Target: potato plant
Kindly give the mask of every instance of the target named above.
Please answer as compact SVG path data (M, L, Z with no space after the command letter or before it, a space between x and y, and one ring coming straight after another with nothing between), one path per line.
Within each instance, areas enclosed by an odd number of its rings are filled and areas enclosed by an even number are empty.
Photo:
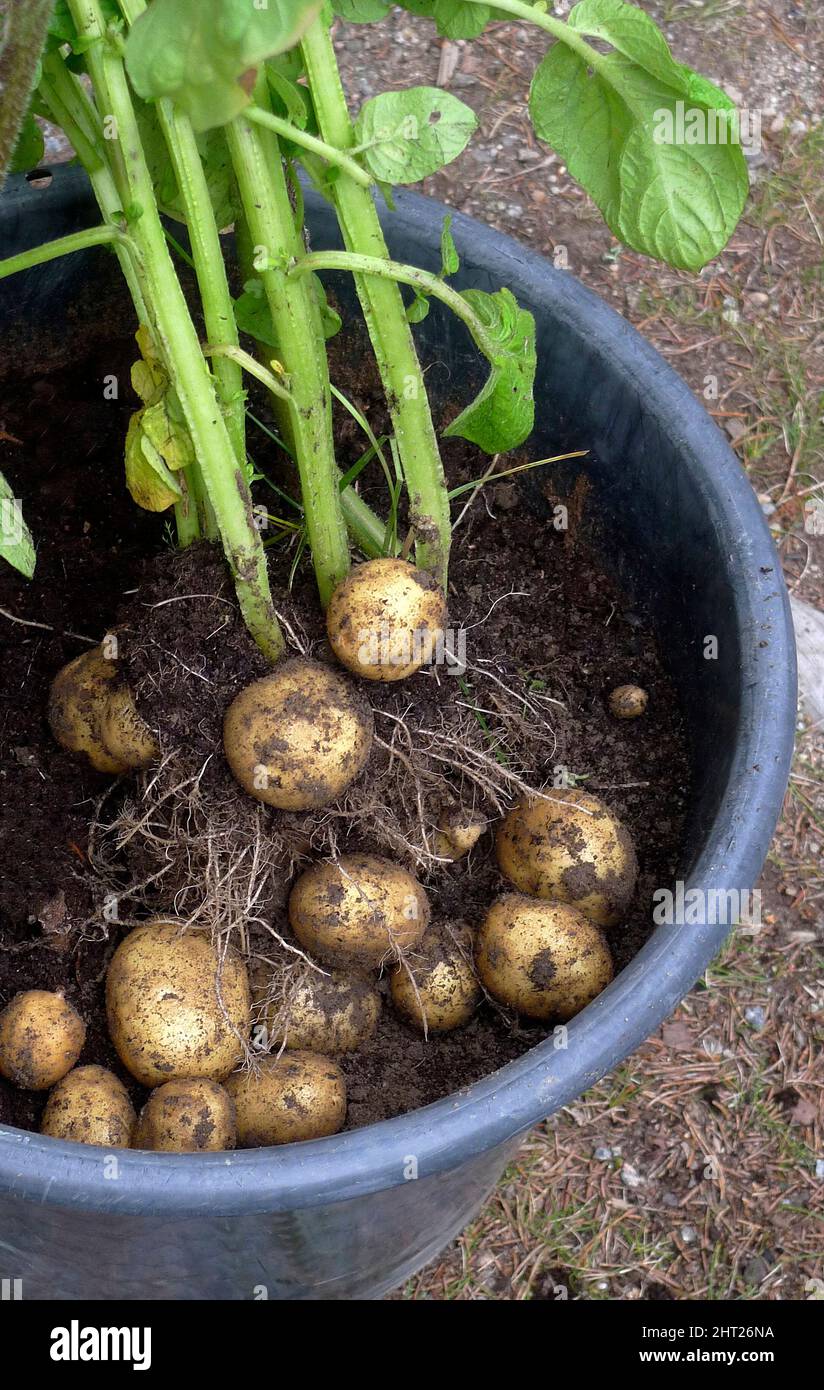
M37 0L11 11L0 53L0 167L28 171L43 155L38 116L61 126L86 173L99 209L99 224L0 261L0 278L94 246L107 246L119 264L134 307L133 409L123 444L125 482L137 506L172 517L181 549L201 539L221 545L248 633L272 669L237 692L221 711L225 760L257 817L344 807L378 740L373 718L386 683L410 681L444 643L452 529L451 500L412 328L437 300L457 317L488 367L484 385L443 431L494 457L523 446L534 425L535 323L505 284L491 291L455 288L461 258L446 217L438 275L390 257L377 208L393 205L393 189L428 177L462 154L477 127L474 112L450 92L425 86L380 93L350 112L335 59L334 20L379 24L391 8L382 0ZM84 1026L58 995L21 996L0 1017L0 1071L25 1086L53 1087L43 1132L86 1141L179 1151L289 1142L337 1132L347 1113L343 1072L331 1056L368 1044L382 1018L374 974L391 968L389 994L397 1016L426 1035L468 1025L483 995L529 1017L569 1019L610 982L613 962L603 929L621 926L636 886L636 852L624 827L599 799L571 790L541 793L514 777L495 843L501 875L519 891L499 897L476 927L432 921L426 889L401 865L365 848L301 866L288 895L289 946L310 970L298 990L270 992L263 1009L280 1054L248 1064L252 1005L246 963L218 930L211 937L170 916L143 922L117 946L107 976L108 1027L122 1063L151 1094L138 1120L118 1080L99 1067L70 1071L83 1046ZM562 21L540 0L406 0L404 9L432 20L443 37L469 41L507 17L533 27L536 59L528 106L536 136L556 151L625 245L679 268L698 270L725 246L743 209L748 181L732 102L709 81L677 61L649 15L624 0L581 0ZM264 387L298 477L303 528L332 657L310 661L274 611L264 539L255 522L246 438L248 379ZM164 728L148 726L117 667L95 648L56 675L48 712L55 739L109 776L137 773L167 756ZM347 328L325 297L324 273L351 274L382 387L408 536L398 537L398 493L386 517L368 506L356 487L360 466L383 450L369 423L331 381L327 341ZM448 799L431 821L431 861L442 870L477 851L490 809ZM335 210L344 250L308 250L302 192L308 180ZM661 117L687 107L713 119L725 140L683 145L660 139ZM371 441L360 465L340 470L332 399L349 408ZM26 529L0 539L0 555L30 580L35 572L35 542ZM200 823L189 807L178 823L203 825L221 885L220 837L237 835L235 812ZM612 692L615 719L642 717L648 694L630 684ZM231 227L243 290L232 294L225 231ZM485 763L476 785L497 788ZM195 286L185 294L180 271L188 265ZM31 1047L19 1027L31 1013Z

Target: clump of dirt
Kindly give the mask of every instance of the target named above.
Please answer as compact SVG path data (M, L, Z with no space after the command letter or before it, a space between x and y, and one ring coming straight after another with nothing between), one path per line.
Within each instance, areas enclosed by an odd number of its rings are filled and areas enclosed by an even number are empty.
M30 587L8 572L0 574L0 607L39 628L0 619L4 653L0 766L5 883L0 904L0 1006L22 987L62 987L90 1025L82 1061L112 1066L141 1097L116 1060L105 1030L101 989L109 958L127 926L155 910L230 932L257 966L294 950L284 906L296 870L319 857L346 852L382 852L415 871L427 889L435 920L476 926L503 886L492 852L492 823L522 785L543 786L564 768L626 820L638 850L642 871L625 926L610 937L619 970L648 936L650 891L674 875L687 768L677 704L646 624L640 622L577 535L557 532L519 506L510 485L490 487L457 532L450 577L450 625L466 637L466 668L437 666L397 685L365 685L377 734L367 770L337 805L312 813L281 813L251 800L237 787L223 756L220 734L225 709L240 689L267 669L244 630L221 555L206 544L179 553L163 548L161 524L138 514L120 483L124 412L115 405L102 423L94 363L49 381L50 400L74 402L33 420L23 395L7 412L4 429L23 443L9 446L5 465L41 545L41 573ZM476 1080L531 1046L546 1030L520 1023L485 1001L466 1029L426 1040L399 1022L386 1002L377 1034L356 1053L341 1057L349 1087L349 1128L414 1108ZM142 715L161 738L165 754L159 768L112 784L56 748L44 720L48 683L60 665L85 648L73 631L82 617L82 636L96 640L114 629L122 663ZM331 663L311 570L304 562L289 583L292 554L271 549L275 605L294 652ZM442 810L461 803L478 811L490 826L466 859L447 864L434 853L434 832ZM638 721L617 721L607 712L609 691L631 681L650 694L648 712ZM0 1084L0 1120L35 1126L42 1100ZM484 468L469 445L456 447L450 465L456 482L477 477Z

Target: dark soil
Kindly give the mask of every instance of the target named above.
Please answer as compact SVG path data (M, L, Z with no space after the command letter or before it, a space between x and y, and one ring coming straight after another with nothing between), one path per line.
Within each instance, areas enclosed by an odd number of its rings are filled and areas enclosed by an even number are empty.
M122 1070L106 1034L102 1000L106 965L124 930L102 918L101 888L88 866L89 827L99 798L112 784L56 747L44 719L49 682L59 667L88 646L75 633L97 641L114 625L122 638L121 656L144 717L193 764L210 758L205 783L219 797L239 795L219 748L222 714L235 692L266 668L241 626L221 559L208 545L177 554L166 544L165 520L139 513L124 490L121 458L129 401L101 404L103 376L116 370L127 381L128 345L119 365L112 354L22 385L3 410L0 461L39 543L37 579L29 586L6 567L0 570L2 685L0 692L0 1008L21 988L62 988L88 1022L88 1037L81 1061L112 1065L140 1103L142 1093ZM626 964L648 935L651 891L674 877L687 772L680 716L648 628L629 607L574 529L558 533L522 508L511 482L486 488L457 532L450 581L450 623L467 629L470 669L460 681L443 670L420 674L399 687L377 685L366 692L385 735L381 714L401 716L413 700L418 726L465 718L467 702L496 733L497 711L509 702L507 757L538 787L566 766L625 819L638 848L641 873L626 925L610 935L617 969ZM387 1004L375 1039L343 1061L349 1085L349 1128L418 1107L482 1077L532 1046L546 1030L520 1024L485 1002L467 1028L427 1041L398 1021ZM467 860L422 874L436 920L474 927L502 887L488 830ZM292 556L275 547L270 551L276 607L314 660L331 660L307 563L287 586ZM555 747L539 742L528 718L513 726L510 700L484 669L517 693L536 689L550 698ZM0 1121L35 1128L44 1099L0 1083ZM640 684L650 693L647 713L638 721L617 721L607 712L607 694L622 683ZM271 813L307 863L314 855L317 820ZM450 481L476 479L487 465L469 446L456 446L449 455ZM387 850L364 836L364 824L342 817L336 826L340 850ZM268 907L283 934L285 881ZM360 452L360 442L342 427L342 463ZM374 418L369 388L349 381L347 388ZM141 866L123 863L126 877Z

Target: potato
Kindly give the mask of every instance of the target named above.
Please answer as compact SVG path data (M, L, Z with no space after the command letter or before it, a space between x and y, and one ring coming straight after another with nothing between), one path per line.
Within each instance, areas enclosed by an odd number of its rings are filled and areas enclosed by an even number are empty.
M429 922L430 910L426 893L414 877L388 859L366 854L350 854L333 861L315 864L298 879L291 892L288 907L289 920L296 937L310 954L332 965L375 969L420 942Z
M459 806L443 812L439 820L434 842L435 852L440 858L456 861L462 858L474 847L484 830L486 823L484 819L472 812Z
M213 1080L197 1077L170 1081L154 1090L141 1111L132 1141L132 1148L168 1152L200 1152L232 1150L236 1143L236 1125L234 1104L225 1088Z
M404 1020L416 1028L430 1032L448 1032L469 1022L481 998L481 990L473 968L468 933L455 931L454 935L444 927L429 929L419 945L410 952L405 960L391 975L390 988L393 1005Z
M274 672L253 682L239 693L227 711L224 724L225 756L236 779L248 794L277 808L293 811L320 808L337 799L366 766L372 744L373 722L372 710L358 691L340 674L316 662L295 659L280 664Z
M150 729L137 711L131 691L124 685L119 685L111 692L101 718L100 731L104 747L127 769L136 770L148 767L160 757L159 746Z
M617 719L633 719L639 717L645 712L648 701L648 692L638 685L627 684L615 688L610 694L608 702L610 713Z
M381 996L368 979L352 973L334 972L330 975L311 970L299 983L284 1005L264 1011L264 1017L269 1033L270 1043L277 1047L283 1044L288 1048L326 1053L353 1052L373 1035L377 1027L381 1009Z
M86 1028L84 1021L62 994L40 990L30 990L16 994L0 1014L0 1074L17 1086L30 1090L47 1090L63 1078L76 1063L85 1042Z
M119 679L117 663L106 658L100 645L76 658L58 672L51 686L48 707L48 720L56 741L70 751L85 754L93 767L103 773L118 774L148 766L159 757L159 747L150 729L138 714L130 691Z
M106 983L106 1005L109 1031L121 1060L136 1079L148 1087L167 1081L201 1077L222 1081L242 1058L250 1024L250 992L245 964L230 950L221 961L207 933L199 930L180 931L181 924L173 919L157 919L134 929L119 945L110 963Z
M125 1086L115 1074L102 1066L87 1065L73 1069L50 1092L41 1121L41 1133L56 1138L108 1148L129 1148L137 1118Z
M547 790L548 799L522 798L507 815L496 833L496 852L501 873L522 892L541 898L568 902L603 927L614 926L622 920L632 899L637 875L637 861L632 841L626 828L600 799L577 790Z
M569 1020L602 991L613 977L612 959L603 933L591 920L566 903L541 901L518 894L504 894L492 904L476 938L475 962L481 980L493 997L530 1018Z
M310 1051L288 1051L279 1056L260 1060L255 1071L236 1072L226 1081L226 1088L235 1104L238 1144L244 1148L275 1145L313 1139L339 1132L344 1123L346 1112L346 1089L341 1067L330 1058Z
M381 557L355 566L334 591L327 610L327 630L330 643L339 661L352 672L365 679L388 682L405 679L431 661L442 638L447 619L446 604L443 591L432 577L405 560Z

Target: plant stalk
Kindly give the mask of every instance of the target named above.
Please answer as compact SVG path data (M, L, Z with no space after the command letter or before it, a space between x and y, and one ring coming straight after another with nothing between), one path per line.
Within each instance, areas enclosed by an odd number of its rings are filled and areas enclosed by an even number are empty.
M279 266L303 252L302 238L296 227L278 143L276 137L240 116L225 128L245 217L254 250L254 263L264 288L278 343L279 358L290 384L290 427L300 478L305 519L322 605L326 605L336 584L348 573L350 560L346 528L340 504L331 421L331 405L326 353L311 281L290 280ZM266 100L260 82L256 93L259 103Z
M384 386L409 495L410 519L417 537L416 556L419 564L433 573L445 586L450 544L450 512L445 479L423 379L399 287L388 280L357 275L356 287ZM323 141L346 152L356 143L326 18L320 17L308 28L302 39L302 50ZM346 246L349 251L388 260L388 251L371 192L342 172L330 188Z
M0 261L0 279L75 252L96 246L117 244L135 249L133 243L122 231L111 225L104 225L67 235Z
M251 500L243 469L237 460L189 311L169 254L140 137L122 58L109 41L99 0L67 0L79 34L92 41L85 57L102 115L113 117L116 129L112 153L124 208L136 209L129 232L138 247L146 300L150 306L159 345L183 410L205 486L218 523L224 550L235 580L239 604L251 634L270 660L275 661L283 652L284 642L271 600L265 552L251 515Z

